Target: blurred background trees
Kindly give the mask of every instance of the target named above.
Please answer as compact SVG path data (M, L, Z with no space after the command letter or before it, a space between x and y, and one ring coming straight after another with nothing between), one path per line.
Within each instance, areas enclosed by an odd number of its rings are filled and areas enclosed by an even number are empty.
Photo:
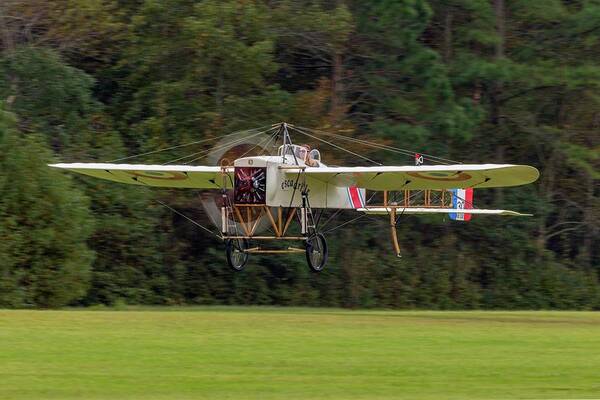
M197 1L191 0L5 0L0 3L0 188L0 305L15 307L131 303L154 304L266 304L360 307L493 308L600 308L599 222L600 86L600 4L594 1L444 0ZM469 162L528 163L542 171L539 183L509 190L476 190L476 204L535 212L533 219L474 218L469 224L450 223L437 217L404 217L400 229L404 258L400 261L391 256L384 221L364 220L328 234L332 248L329 268L317 277L308 273L302 257L256 258L242 275L227 271L220 243L153 201L159 199L206 223L196 192L127 187L59 173L44 167L50 161L105 161L284 120L300 125ZM411 159L355 146L351 149L387 163L410 163ZM138 161L163 162L186 153L161 153ZM323 159L351 163L321 144Z

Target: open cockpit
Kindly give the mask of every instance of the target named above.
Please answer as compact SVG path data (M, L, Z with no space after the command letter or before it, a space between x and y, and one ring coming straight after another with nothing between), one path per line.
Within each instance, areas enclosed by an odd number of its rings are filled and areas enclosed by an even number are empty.
M307 166L313 167L317 167L321 166L321 156L319 150L315 149L311 149L308 145L285 144L279 147L278 152L278 156L283 157L290 156L292 162L304 163Z

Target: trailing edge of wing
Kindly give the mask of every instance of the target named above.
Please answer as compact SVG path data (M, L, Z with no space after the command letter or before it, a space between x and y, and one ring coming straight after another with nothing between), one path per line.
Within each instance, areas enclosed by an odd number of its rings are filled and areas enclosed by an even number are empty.
M514 216L532 216L532 214L525 214L509 210L487 209L463 209L441 208L427 208L411 207L403 208L397 207L397 214L436 214L440 213L444 214L453 213L461 213L476 214L491 215ZM386 215L391 212L391 208L387 207L375 207L371 208L359 208L358 211L373 215Z
M340 167L322 167L306 168L304 172L307 177L329 183L336 186L345 187L354 186L377 191L390 190L471 188L469 187L483 188L516 186L531 183L537 180L539 176L539 172L536 168L525 165L497 164L459 164L455 165L413 166ZM297 174L297 171L289 170L286 174Z
M65 169L74 172L98 178L121 183L139 185L158 187L183 188L212 189L221 189L223 182L222 170L219 166L157 165L127 164L93 163L74 163L68 164L60 163L58 164L49 164L50 167ZM231 179L225 179L227 187L231 187Z

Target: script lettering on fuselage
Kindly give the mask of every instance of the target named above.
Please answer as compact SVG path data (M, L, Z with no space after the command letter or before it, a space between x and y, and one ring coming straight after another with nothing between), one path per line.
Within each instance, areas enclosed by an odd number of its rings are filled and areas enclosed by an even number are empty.
M293 179L284 179L281 183L281 190L283 191L287 191L291 189L295 190L304 191L307 187L306 183L304 182L300 183Z

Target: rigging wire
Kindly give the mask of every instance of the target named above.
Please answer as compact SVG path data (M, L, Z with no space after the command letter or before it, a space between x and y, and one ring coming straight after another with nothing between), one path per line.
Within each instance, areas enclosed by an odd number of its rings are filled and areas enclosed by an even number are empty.
M291 130L319 141L372 163L381 166L382 164L369 158L349 150L332 142L313 135L310 133L325 135L333 138L364 145L378 149L388 151L407 156L412 156L416 153L409 150L372 142L363 139L353 138L333 133L291 125L287 125ZM252 129L238 131L223 136L227 137L244 133L253 133L249 136L237 139L219 146L193 153L189 155L172 160L165 163L163 165L178 161L198 155L200 156L187 161L183 164L188 164L206 157L208 155L224 148L268 132L275 130L269 137L262 140L241 156L243 157L261 145L268 146L273 140L277 138L283 125L281 124L275 124ZM216 137L196 141L166 148L112 160L108 162L120 161L157 153L184 147L208 142L220 138ZM159 200L154 200L171 211L218 238L223 239L209 229L182 213ZM460 163L455 161L426 154L420 153L425 159L442 164L455 163ZM323 233L329 233L369 215L366 213L363 214L349 221L331 228ZM343 210L338 209L327 220L321 227L321 230L335 217ZM409 200L415 196L423 191L419 191L410 195ZM403 208L397 220L403 215L406 208ZM296 186L300 176L300 172L296 179ZM372 199L374 194L367 200L367 204ZM461 197L451 194L459 199ZM468 202L473 206L472 202Z
M263 139L250 149L244 153L239 157L237 158L242 158L249 154L257 148L257 147L261 146L264 152L265 147L267 147L272 140L277 136L277 132L275 132L268 137L264 139Z
M171 163L182 160L199 155L207 155L211 153L229 146L242 142L247 139L269 132L272 129L266 129L268 130L261 131L246 137L239 138L229 142L213 147L209 149L204 149L197 152L192 153L185 156L170 160L162 164L163 165L171 164ZM185 162L184 165L192 162L202 158L203 157L199 157L192 160Z
M271 155L268 149L271 144L271 142L275 140L278 137L279 133L277 130L271 137L271 138L263 147L261 154L263 154L267 156L269 156ZM275 147L275 144L274 145Z
M178 145L156 150L124 157L119 158L107 161L109 163L140 157L148 155L155 154L166 151L184 147L207 142L218 139L218 138L236 135L248 132L252 132L270 127L273 129L273 125L267 125L256 128L249 129L237 131L223 136L217 136L212 138L208 138L196 141Z
M344 210L345 209L338 209L329 217L321 227L322 230L335 216L336 216ZM377 193L378 192L375 192L366 200L365 205L366 207L369 202L370 202ZM362 214L365 215L366 215L366 213Z
M460 164L460 162L453 160L435 156L429 154L421 153L397 147L387 145L373 142L362 139L350 137L333 133L304 127L298 127L290 125L291 128L302 129L316 134L320 134L355 143L362 144L372 147L408 156L413 156L418 153L424 157L424 159L443 164Z
M378 143L372 142L362 139L349 137L333 133L309 128L301 127L301 129L307 130L316 134L321 134L334 137L340 139L362 144L398 153L407 155L412 156L418 152L406 149L401 148ZM460 162L452 160L423 153L419 153L426 159L436 162L458 163Z
M291 127L292 129L293 130L297 132L307 136L325 143L331 146L368 161L379 166L382 166L383 164L366 157L337 145L326 140L315 136L303 131L297 127Z
M192 154L184 158L187 158L199 154L203 154L198 157L194 158L183 163L184 166L204 158L217 151L228 147L232 145L241 143L245 140L249 139L268 132L269 131L261 131L263 132L258 132L254 134L247 137L240 138L236 140L229 142L219 146L214 147L210 149L199 152Z
M364 212L363 214L353 219L342 224L336 226L326 231L321 232L324 234L332 232L340 228L358 220L363 218L367 216L366 212L365 214Z
M189 217L175 209L163 202L157 199L154 199L155 201L168 209L174 213L184 218L190 222L206 231L211 234L220 239L222 239L221 237L208 228L207 228L201 224L195 221Z

